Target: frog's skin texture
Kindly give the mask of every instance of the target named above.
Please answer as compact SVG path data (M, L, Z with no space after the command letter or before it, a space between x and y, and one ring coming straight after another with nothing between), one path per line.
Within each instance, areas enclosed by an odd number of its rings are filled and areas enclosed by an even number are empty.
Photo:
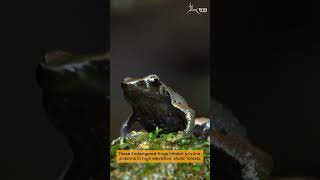
M126 100L131 106L133 111L131 115L128 119L123 125L121 129L121 138L124 138L128 132L130 127L134 122L138 122L149 132L154 131L157 127L164 130L164 131L171 132L183 131L187 134L192 134L194 123L195 111L191 108L188 105L184 98L175 92L161 81L158 76L154 75L149 75L142 78L125 78L121 84L124 94Z

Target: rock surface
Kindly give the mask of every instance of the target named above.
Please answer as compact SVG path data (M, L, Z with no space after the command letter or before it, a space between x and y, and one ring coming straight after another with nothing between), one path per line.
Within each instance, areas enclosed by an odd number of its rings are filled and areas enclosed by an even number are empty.
M110 158L111 167L110 171L111 175L111 179L119 180L126 179L173 179L210 179L210 145L208 140L201 140L195 137L186 138L182 132L176 133L162 134L156 131L148 133L146 132L138 132L132 131L128 136L127 140L124 144L120 144L120 140L119 138L113 141L110 147L111 151ZM155 163L135 164L137 163L129 164L117 164L115 159L116 155L116 149L163 149L167 150L188 149L193 150L200 149L204 149L205 153L204 160L204 164L168 163Z

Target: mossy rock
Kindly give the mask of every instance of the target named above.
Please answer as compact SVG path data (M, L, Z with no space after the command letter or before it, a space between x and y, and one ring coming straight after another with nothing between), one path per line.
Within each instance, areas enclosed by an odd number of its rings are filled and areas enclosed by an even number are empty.
M132 131L125 140L123 144L120 144L120 139L118 138L111 143L110 150L110 169L111 179L119 179L123 180L128 179L158 179L173 179L210 179L210 143L209 139L199 139L193 136L189 137L185 137L182 132L174 133L164 133L160 130L156 130L153 132L138 132ZM184 163L144 163L140 164L134 163L120 164L116 163L116 150L127 150L130 149L136 149L159 150L204 150L204 164Z

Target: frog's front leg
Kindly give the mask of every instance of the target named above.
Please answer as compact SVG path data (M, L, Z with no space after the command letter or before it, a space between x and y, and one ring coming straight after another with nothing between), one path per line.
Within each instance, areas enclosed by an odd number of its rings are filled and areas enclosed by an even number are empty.
M124 122L121 128L120 135L120 144L122 144L128 133L131 126L136 120L135 116L133 115L135 114L131 114L129 118Z
M184 132L185 135L190 136L194 133L193 132L195 121L195 112L192 108L188 107L188 105L184 103L184 104L173 102L172 105L184 113L185 116L186 126L183 132Z
M187 121L186 128L184 131L187 135L192 135L193 133L194 126L195 122L195 111L191 109L189 109L185 111L185 116Z

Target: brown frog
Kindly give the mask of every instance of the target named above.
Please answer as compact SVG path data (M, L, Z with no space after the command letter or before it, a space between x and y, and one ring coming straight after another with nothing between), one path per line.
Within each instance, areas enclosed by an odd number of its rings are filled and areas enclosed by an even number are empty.
M189 107L187 102L182 96L175 92L161 81L158 76L152 74L142 78L132 78L128 77L124 79L121 85L123 90L126 101L131 105L133 111L131 115L128 119L122 126L121 131L121 136L122 142L127 133L128 133L129 129L134 122L139 122L143 127L143 128L149 132L153 131L157 128L159 128L166 132L173 132L184 131L187 135L191 135L194 127L195 119L195 111Z

